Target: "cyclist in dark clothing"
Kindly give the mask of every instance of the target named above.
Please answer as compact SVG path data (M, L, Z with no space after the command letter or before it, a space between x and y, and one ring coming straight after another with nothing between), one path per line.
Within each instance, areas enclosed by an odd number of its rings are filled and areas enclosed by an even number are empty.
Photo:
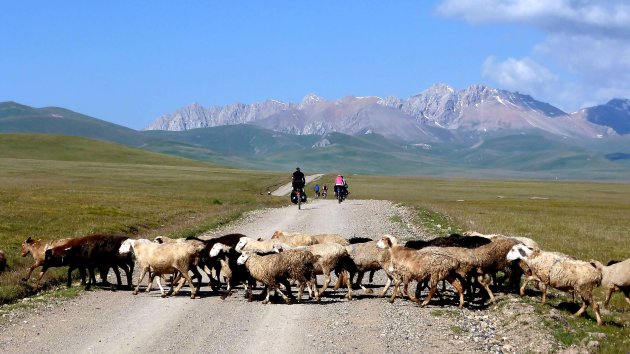
M301 172L299 167L297 167L295 172L293 173L292 178L292 183L293 191L295 191L299 189L301 190L304 188L305 184L305 177L303 173Z

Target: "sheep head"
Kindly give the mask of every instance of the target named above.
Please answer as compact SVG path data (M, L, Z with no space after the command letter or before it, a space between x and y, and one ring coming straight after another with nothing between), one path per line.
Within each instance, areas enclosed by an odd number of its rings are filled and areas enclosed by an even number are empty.
M26 257L31 251L32 246L35 241L29 236L22 244L21 246L22 250L21 251L21 255L22 257Z
M235 249L237 252L241 252L247 243L248 242L248 238L246 237L241 237L239 240L239 241L235 247Z
M249 251L243 251L241 255L239 256L237 260L237 264L241 265L245 264L251 255L251 252Z
M133 245L134 240L130 239L127 239L122 242L120 247L119 248L119 253L122 254L126 254L130 252L131 252Z
M226 250L227 246L224 245L224 244L216 242L212 247L209 253L210 258L211 257L215 257L219 255L219 254L222 250Z
M505 258L509 261L513 261L521 259L523 259L530 256L534 251L532 248L528 247L523 244L518 244L514 246L513 246L507 254Z
M383 249L391 248L393 246L392 237L389 235L385 235L376 243L377 247Z

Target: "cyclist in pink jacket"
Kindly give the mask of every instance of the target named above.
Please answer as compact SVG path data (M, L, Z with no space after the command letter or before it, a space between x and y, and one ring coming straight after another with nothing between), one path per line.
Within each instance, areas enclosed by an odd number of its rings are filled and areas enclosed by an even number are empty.
M343 191L346 195L347 193L347 183L345 179L344 179L342 175L338 175L335 180L335 188L334 186L335 191L335 195L337 198L339 191Z

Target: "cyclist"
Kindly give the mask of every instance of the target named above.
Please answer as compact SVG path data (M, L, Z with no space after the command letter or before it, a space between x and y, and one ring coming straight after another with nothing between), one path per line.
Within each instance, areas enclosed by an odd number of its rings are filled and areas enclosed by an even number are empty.
M341 192L345 194L347 194L347 183L345 179L344 179L342 175L338 175L335 180L335 196L338 197L338 194Z
M292 175L292 184L293 190L294 192L298 190L298 189L303 192L303 189L305 185L305 177L303 173L301 172L299 167L297 167L295 172Z
M324 185L322 190L322 194L325 199L327 196L327 194L328 190L327 185Z
M320 188L318 184L315 184L314 189L314 193L315 191L316 198L319 198L320 194Z

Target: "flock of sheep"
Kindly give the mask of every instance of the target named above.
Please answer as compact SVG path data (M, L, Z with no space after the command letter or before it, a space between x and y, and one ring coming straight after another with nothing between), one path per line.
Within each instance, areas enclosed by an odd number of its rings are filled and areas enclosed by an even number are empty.
M276 231L270 239L254 239L241 234L231 234L209 239L189 238L176 240L158 236L155 240L136 239L115 235L94 235L46 242L29 238L22 243L22 257L30 254L36 259L25 280L29 279L35 267L43 267L35 286L37 287L48 267L68 266L68 286L70 286L71 272L76 269L80 271L82 282L89 286L95 283L95 271L99 271L104 282L110 268L116 274L118 285L122 285L119 268L126 273L128 287L132 287L132 274L136 262L142 271L133 292L137 294L145 276L150 276L145 291L150 291L155 278L163 296L176 295L187 281L192 299L196 297L202 284L201 271L208 275L210 288L219 292L226 283L221 298L229 296L241 283L245 286L247 299L252 300L252 289L259 283L263 284L264 303L269 303L271 293L279 293L287 304L294 300L300 303L305 288L311 299L321 300L331 283L333 272L337 277L333 290L346 287L345 298L352 300L353 289L362 288L367 294L372 292L362 284L365 273L370 273L370 280L375 271L384 270L387 280L379 296L384 297L391 285L393 289L389 302L394 302L399 292L424 307L437 292L440 281L448 281L456 291L460 309L465 303L465 295L471 298L477 290L485 292L491 304L495 301L492 289L507 290L506 281L514 290L518 290L523 274L526 280L519 289L522 296L529 281L536 281L541 289L544 304L548 286L580 296L584 305L574 314L579 317L591 304L598 324L602 324L599 307L593 296L593 289L599 285L607 290L604 306L608 306L612 292L621 291L630 305L630 259L605 266L597 261L581 261L560 253L543 251L533 239L473 233L456 234L427 241L415 240L404 244L397 238L386 235L377 240L366 238L345 238L339 235L313 235ZM167 293L161 283L169 274L171 290ZM422 303L418 298L427 286L428 294ZM415 293L408 290L410 282L417 282ZM318 287L316 275L323 275L323 284ZM291 292L292 285L298 288L297 299Z

